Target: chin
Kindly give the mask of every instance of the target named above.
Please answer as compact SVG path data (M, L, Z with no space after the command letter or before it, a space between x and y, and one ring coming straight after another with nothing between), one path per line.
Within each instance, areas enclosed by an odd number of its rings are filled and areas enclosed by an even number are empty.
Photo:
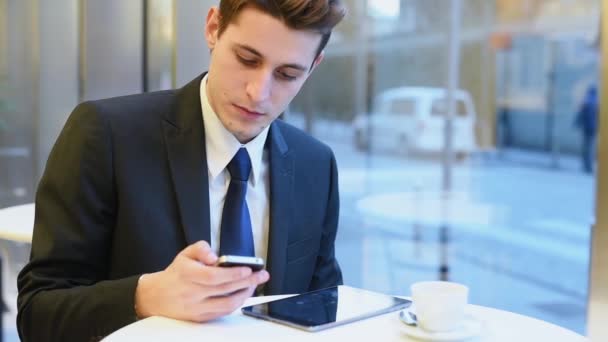
M245 138L245 140L250 141L257 137L262 131L263 130L253 130L251 131L241 131L241 133L242 134L238 135Z

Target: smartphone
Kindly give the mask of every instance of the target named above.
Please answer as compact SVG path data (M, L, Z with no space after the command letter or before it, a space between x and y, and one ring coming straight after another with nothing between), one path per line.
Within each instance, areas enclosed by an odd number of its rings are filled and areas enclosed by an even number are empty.
M230 255L222 255L219 259L216 265L222 267L227 267L242 266L249 267L255 272L263 269L265 264L263 258L242 256Z

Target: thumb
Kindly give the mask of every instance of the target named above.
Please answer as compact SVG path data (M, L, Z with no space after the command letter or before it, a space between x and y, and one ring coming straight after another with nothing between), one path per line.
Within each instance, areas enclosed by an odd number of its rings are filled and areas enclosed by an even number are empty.
M212 250L209 244L205 241L202 240L188 246L180 252L180 255L192 260L195 260L203 263L207 265L214 265L217 261L217 256Z

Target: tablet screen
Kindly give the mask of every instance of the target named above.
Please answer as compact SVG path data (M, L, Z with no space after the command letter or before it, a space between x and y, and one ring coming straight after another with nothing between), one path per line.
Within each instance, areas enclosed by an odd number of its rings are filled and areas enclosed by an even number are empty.
M375 292L344 286L337 286L256 305L242 308L243 313L249 315L281 323L311 331L319 330L397 310L407 307L412 303L408 300L399 298Z

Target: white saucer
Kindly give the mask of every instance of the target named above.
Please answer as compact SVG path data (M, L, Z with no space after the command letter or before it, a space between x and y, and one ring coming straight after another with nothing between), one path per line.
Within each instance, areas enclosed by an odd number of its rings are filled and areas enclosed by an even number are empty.
M482 330L482 322L474 317L468 315L464 320L461 327L457 330L445 332L432 332L426 331L419 327L408 325L402 321L404 333L413 338L425 341L458 341L467 340L480 335Z

